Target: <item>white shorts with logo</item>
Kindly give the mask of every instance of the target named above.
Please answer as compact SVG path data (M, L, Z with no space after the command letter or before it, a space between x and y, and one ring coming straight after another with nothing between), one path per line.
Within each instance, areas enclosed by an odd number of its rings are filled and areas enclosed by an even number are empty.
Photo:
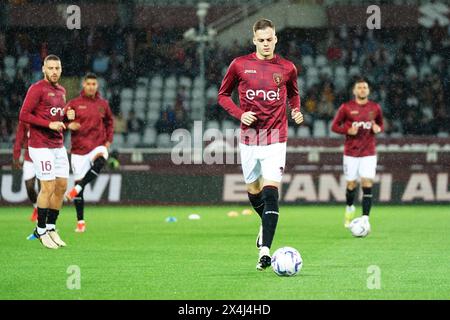
M346 181L355 181L359 178L374 179L376 175L377 160L377 156L356 157L346 156L344 155L343 159L343 163L344 173Z
M24 181L27 181L31 179L35 178L36 174L33 162L24 160L26 161L23 162L22 170L23 174L22 176Z
M266 180L281 182L286 160L286 142L282 143L276 143L262 146L254 145L248 145L240 143L240 150L241 162L245 183L249 184L258 180L261 176Z
M35 148L29 147L29 152L30 156L33 161L36 176L39 180L46 181L54 180L57 178L69 178L69 163L67 153L65 147L57 148Z
M87 154L83 155L71 154L71 164L75 182L82 179L90 169L92 167L93 163L100 153L106 159L108 159L109 155L107 148L104 146L98 146Z

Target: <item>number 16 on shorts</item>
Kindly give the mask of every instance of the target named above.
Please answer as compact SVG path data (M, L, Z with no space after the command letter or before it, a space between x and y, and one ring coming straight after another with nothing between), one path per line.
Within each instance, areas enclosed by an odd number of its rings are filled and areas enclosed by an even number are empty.
M36 176L39 180L46 181L54 180L58 177L59 178L69 178L69 163L66 150L65 148L56 148L52 149L48 148L34 148L30 147L29 150L30 156L33 161L33 164L36 172Z

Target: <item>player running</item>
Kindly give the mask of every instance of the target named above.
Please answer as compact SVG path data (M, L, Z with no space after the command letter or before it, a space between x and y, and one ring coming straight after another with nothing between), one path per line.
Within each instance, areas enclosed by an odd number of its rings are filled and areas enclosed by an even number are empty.
M84 78L83 83L83 89L80 96L68 102L67 106L75 111L77 115L77 120L71 124L73 127L71 131L71 164L76 184L65 196L68 201L74 200L78 220L76 232L84 232L86 227L84 216L84 205L83 190L85 186L96 178L106 163L108 158L108 150L113 140L114 126L112 113L110 109L108 101L100 96L98 90L98 83L96 75L92 73L88 73Z
M300 110L300 100L297 84L297 70L293 63L274 54L277 39L273 22L262 18L253 25L253 42L256 47L256 52L234 59L230 65L221 85L218 96L218 102L229 114L241 121L241 136L240 151L243 173L250 202L261 218L261 225L257 240L257 246L259 250L259 258L256 266L257 270L263 270L271 265L270 250L274 236L279 216L278 191L285 166L287 133L286 100L291 108L291 116L297 124L303 123L303 116ZM236 86L238 88L240 108L233 102L231 95Z
M361 180L363 195L362 204L363 220L368 226L370 231L369 216L372 204L372 192L373 180L376 174L377 161L375 135L384 131L382 111L380 105L367 99L370 93L368 82L364 78L356 81L353 88L353 92L355 99L341 105L332 123L332 130L337 133L346 135L343 160L343 166L345 178L347 182L346 197L346 208L344 225L347 229L354 217L355 213L354 201L358 179Z
M47 248L56 249L67 245L59 236L56 230L56 223L62 204L64 194L66 190L69 173L69 164L66 150L63 144L63 130L66 129L65 121L65 89L58 82L61 76L62 68L60 58L54 55L48 55L44 60L42 70L44 74L44 79L32 84L28 90L20 112L19 120L30 125L29 154L32 160L36 176L41 181L41 189L37 198L37 209L38 213L37 226L33 234ZM73 109L66 115L72 120L75 116Z
M29 125L23 122L19 121L16 132L16 136L14 145L13 150L13 169L22 169L22 179L25 183L27 194L29 199L33 205L33 212L30 219L32 222L36 222L38 217L37 210L37 193L35 187L36 180L36 176L34 168L33 163L29 155L28 147ZM20 163L20 158L22 149L24 149L23 162L24 163Z

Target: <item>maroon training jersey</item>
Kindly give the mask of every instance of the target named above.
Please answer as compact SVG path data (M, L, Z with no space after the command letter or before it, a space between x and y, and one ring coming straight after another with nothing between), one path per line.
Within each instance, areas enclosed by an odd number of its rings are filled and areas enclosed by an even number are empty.
M373 123L379 125L382 132L384 129L382 112L381 107L377 103L370 101L363 105L358 104L354 99L341 105L332 123L332 130L337 133L346 135L344 150L344 155L355 157L363 157L376 155L376 148L375 135L372 129ZM357 135L353 136L346 134L351 126L359 127Z
M87 97L83 90L78 98L73 99L68 102L67 107L75 110L76 118L74 121L80 123L81 127L76 131L71 131L71 153L76 154L83 155L88 153L97 147L103 145L107 142L112 143L114 130L112 113L110 109L108 101L104 99L97 93L94 98Z
M64 121L65 91L64 87L58 84L54 86L46 80L40 80L29 87L20 112L19 120L29 124L30 126L29 147L38 148L59 148L63 147L63 133L52 130L49 127L50 122L59 121Z
M24 159L26 161L32 162L32 161L29 155L28 148L29 125L21 121L20 120L17 127L15 141L13 149L13 159L17 160L20 158L21 150L25 148Z
M247 144L268 144L287 141L287 126L286 101L292 109L300 111L300 100L297 83L297 70L293 63L276 55L270 60L257 59L256 52L248 55L239 57L232 61L222 82L218 96L218 102L228 113L239 120L244 112L250 111L255 112L257 120L249 127L241 123L241 142ZM230 97L237 84L238 89L240 106L239 108Z

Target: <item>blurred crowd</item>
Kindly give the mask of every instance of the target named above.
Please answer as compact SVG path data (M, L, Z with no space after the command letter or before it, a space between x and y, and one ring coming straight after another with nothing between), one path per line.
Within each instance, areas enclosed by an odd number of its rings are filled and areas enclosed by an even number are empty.
M449 78L450 44L449 29L442 28L406 30L385 29L374 32L356 28L343 27L338 30L285 30L280 32L277 50L281 55L293 61L299 69L302 104L307 126L311 127L316 119L331 120L341 103L351 98L350 86L354 78L362 75L370 81L372 92L371 98L380 103L384 111L387 132L408 135L432 135L449 132L450 98ZM89 71L95 72L106 80L108 96L116 119L116 132L144 132L147 125L146 120L129 111L126 120L120 113L120 90L124 87L135 87L138 77L151 77L155 74L194 77L198 75L199 60L195 44L182 39L182 30L168 30L158 26L145 30L133 30L116 26L111 28L92 28L78 31L35 29L0 32L0 62L10 55L23 63L12 72L4 63L0 63L0 142L11 141L21 104L29 84L41 78L42 57L50 53L55 53L63 59L63 77L78 77ZM211 43L207 46L206 55L207 83L219 86L225 70L233 58L254 51L249 40L249 45L235 45L223 47L218 43ZM190 127L189 107L181 95L177 105L162 107L160 118L154 125L158 133L169 133L178 127ZM218 120L228 118L211 99L206 109L205 118ZM337 69L345 71L338 76Z

